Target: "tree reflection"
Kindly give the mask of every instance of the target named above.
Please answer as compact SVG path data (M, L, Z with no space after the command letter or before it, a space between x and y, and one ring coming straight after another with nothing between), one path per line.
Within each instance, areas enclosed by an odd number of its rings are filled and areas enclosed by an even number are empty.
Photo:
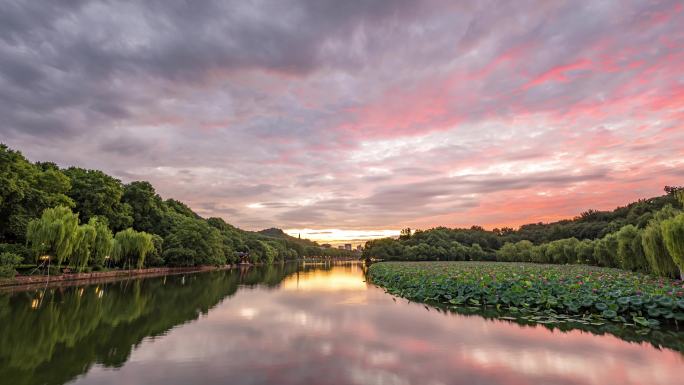
M87 371L94 364L115 368L122 366L129 358L132 350L146 338L163 335L175 326L195 320L238 290L239 285L257 285L276 286L288 275L297 271L297 264L283 264L258 268L131 280L99 285L31 291L12 294L0 294L0 378L12 384L62 384Z

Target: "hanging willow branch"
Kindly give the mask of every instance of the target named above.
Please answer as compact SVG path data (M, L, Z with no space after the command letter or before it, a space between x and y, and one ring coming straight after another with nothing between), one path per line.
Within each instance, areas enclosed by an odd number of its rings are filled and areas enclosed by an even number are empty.
M73 214L69 208L62 206L45 209L42 214L41 218L33 220L28 224L26 237L27 242L36 253L37 258L47 254L51 260L55 258L59 266L72 255L76 240L75 238L78 226L78 214Z
M107 257L111 255L113 244L113 236L111 230L108 228L106 219L95 216L89 220L88 225L92 226L95 230L95 238L92 245L91 256L92 264L96 266L102 267L104 264Z
M112 256L115 261L123 261L125 266L131 266L134 262L139 269L143 267L146 255L154 249L154 245L150 234L143 232L138 232L130 228L119 232L115 235L112 252Z

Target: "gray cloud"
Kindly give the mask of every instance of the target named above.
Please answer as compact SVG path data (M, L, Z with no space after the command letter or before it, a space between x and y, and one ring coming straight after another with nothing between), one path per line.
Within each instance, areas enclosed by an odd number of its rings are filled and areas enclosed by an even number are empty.
M640 179L655 194L664 183L678 184L683 135L678 107L684 61L678 44L684 36L684 15L678 1L524 1L508 2L287 0L283 1L121 1L24 2L7 0L0 4L0 139L35 159L106 170L125 180L148 179L164 197L180 198L205 215L222 215L250 228L277 226L340 227L422 225L490 220L480 209L484 203L540 190L565 201L553 203L554 210L571 215L582 193L572 189L591 182L596 201L618 204L648 192L628 184ZM530 197L543 208L529 214L546 219L541 198ZM501 213L500 219L513 222L528 218Z

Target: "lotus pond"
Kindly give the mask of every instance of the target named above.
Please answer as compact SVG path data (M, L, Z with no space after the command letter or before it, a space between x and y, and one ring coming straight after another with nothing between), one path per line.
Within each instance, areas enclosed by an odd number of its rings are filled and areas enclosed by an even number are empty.
M577 265L547 265L520 263L486 262L427 262L399 263L385 262L372 265L369 270L369 277L373 283L383 287L388 293L414 301L444 306L458 312L478 310L488 310L491 316L493 310L499 318L535 323L598 326L606 324L617 324L638 329L645 333L652 329L667 328L679 329L684 317L684 285L682 281L659 278L620 270Z

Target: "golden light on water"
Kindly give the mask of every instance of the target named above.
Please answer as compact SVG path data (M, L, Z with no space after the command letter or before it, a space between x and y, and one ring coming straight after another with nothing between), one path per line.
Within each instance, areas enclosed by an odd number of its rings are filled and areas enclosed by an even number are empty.
M40 303L38 299L33 299L31 303L31 309L37 309L39 305L39 303Z
M359 276L356 270L351 271L347 269L336 268L330 271L318 271L295 274L285 279L281 284L281 288L285 290L316 291L364 290L366 290L366 284Z

